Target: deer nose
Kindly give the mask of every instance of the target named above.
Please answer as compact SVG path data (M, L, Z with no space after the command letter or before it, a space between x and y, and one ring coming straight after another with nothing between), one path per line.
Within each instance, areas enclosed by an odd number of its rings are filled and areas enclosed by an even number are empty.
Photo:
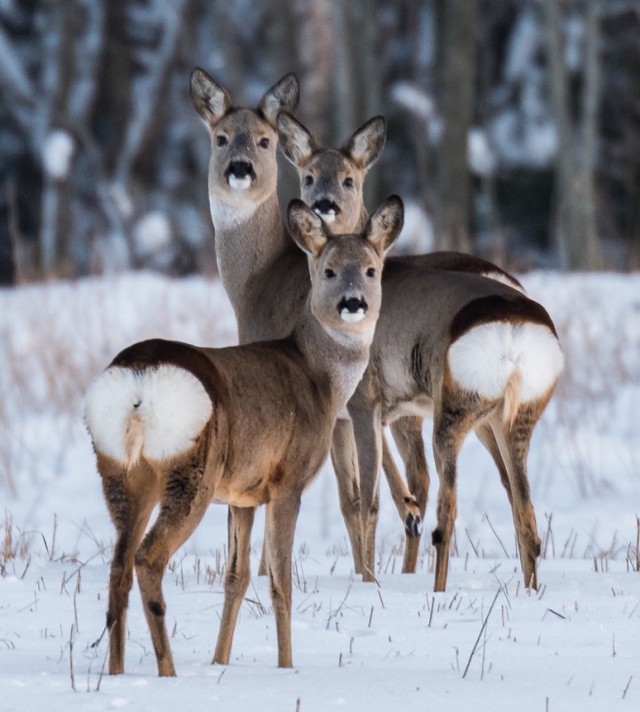
M351 297L349 298L343 297L338 304L338 311L342 320L350 323L354 323L362 320L366 315L368 309L368 305L365 299L360 297Z
M247 177L253 178L255 175L252 164L248 161L234 161L230 162L226 172L228 177L233 176L240 180Z

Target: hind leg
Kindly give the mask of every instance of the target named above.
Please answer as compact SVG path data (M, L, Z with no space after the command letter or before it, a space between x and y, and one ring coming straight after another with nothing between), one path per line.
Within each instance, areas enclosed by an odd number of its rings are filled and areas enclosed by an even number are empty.
M541 542L538 533L534 509L531 500L526 464L532 431L542 411L539 404L534 403L521 406L511 428L504 424L501 419L495 417L490 421L492 430L508 473L510 485L512 512L518 540L525 585L537 589L537 559L540 553Z
M475 433L480 441L491 456L499 472L501 481L506 491L510 503L512 503L511 485L509 476L497 442L490 424L486 421L475 427Z
M191 534L201 520L211 499L211 491L204 485L203 476L204 468L198 456L189 461L173 465L166 477L159 516L145 537L135 556L135 565L145 613L155 651L159 676L176 676L165 620L166 606L162 591L162 578L169 559Z
M154 476L146 464L142 463L127 474L123 468L115 468L103 465L101 469L103 489L109 510L116 529L116 540L111 567L109 587L109 598L107 614L107 628L109 632L109 674L120 674L124 672L124 657L126 633L126 617L130 592L133 581L134 556L158 497L153 486ZM131 484L140 484L145 478L150 486L142 488L143 496L133 497L131 490Z
M455 388L444 390L434 418L433 443L435 461L440 483L437 510L437 526L432 535L432 541L436 551L435 591L444 591L446 586L451 540L457 510L456 494L457 458L464 439L470 430L487 415L492 406L481 401L475 394Z

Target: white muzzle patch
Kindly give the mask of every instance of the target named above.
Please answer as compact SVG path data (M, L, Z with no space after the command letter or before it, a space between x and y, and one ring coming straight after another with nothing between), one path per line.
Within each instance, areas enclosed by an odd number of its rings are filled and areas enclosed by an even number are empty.
M242 178L239 178L232 174L230 174L228 180L229 185L232 189L239 190L247 190L251 185L252 181L251 177L247 175Z
M333 209L327 212L323 212L316 208L314 212L327 224L330 224L334 222L336 218L336 213Z
M361 321L365 318L366 314L365 310L363 308L359 308L356 312L352 312L345 308L341 310L340 315L342 320L348 323L356 323Z

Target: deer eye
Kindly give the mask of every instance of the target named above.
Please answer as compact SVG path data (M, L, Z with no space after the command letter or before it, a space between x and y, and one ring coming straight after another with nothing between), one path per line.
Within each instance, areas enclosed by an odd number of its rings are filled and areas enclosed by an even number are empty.
M351 177L347 177L343 182L343 186L349 188L353 187L353 178Z
M216 143L219 148L228 144L228 140L226 136L222 135L218 135L216 138Z
M314 181L313 176L309 175L306 175L304 179L304 185L307 186L307 187L312 185Z
M371 278L375 277L376 273L376 272L375 268L371 267L369 267L366 271L366 276L370 278Z
M268 138L264 137L259 140L258 144L260 148L266 149L269 147L270 143Z
M330 269L324 269L324 274L327 279L331 279L335 278L336 274L334 270Z

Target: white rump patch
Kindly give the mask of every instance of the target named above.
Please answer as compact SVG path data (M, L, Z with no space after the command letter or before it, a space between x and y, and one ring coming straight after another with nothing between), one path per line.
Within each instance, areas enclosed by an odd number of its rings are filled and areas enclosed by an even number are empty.
M564 365L564 357L557 339L549 329L543 325L527 323L492 322L471 329L449 347L448 362L452 376L462 387L490 399L500 399L512 374L517 370L521 378L520 399L523 403L543 396L557 379Z
M341 310L340 315L342 320L348 323L356 323L361 321L365 318L366 314L365 310L363 308L359 308L356 312L351 312L345 308Z
M127 464L127 434L132 421L139 421L142 437L141 454L153 460L164 460L188 449L211 416L212 410L211 401L201 382L190 372L179 367L167 364L139 371L121 367L110 367L93 382L88 391L85 406L85 420L96 449L105 455Z
M232 174L229 174L228 182L231 188L239 190L247 190L251 185L252 181L251 176L247 175L242 178L239 178Z

